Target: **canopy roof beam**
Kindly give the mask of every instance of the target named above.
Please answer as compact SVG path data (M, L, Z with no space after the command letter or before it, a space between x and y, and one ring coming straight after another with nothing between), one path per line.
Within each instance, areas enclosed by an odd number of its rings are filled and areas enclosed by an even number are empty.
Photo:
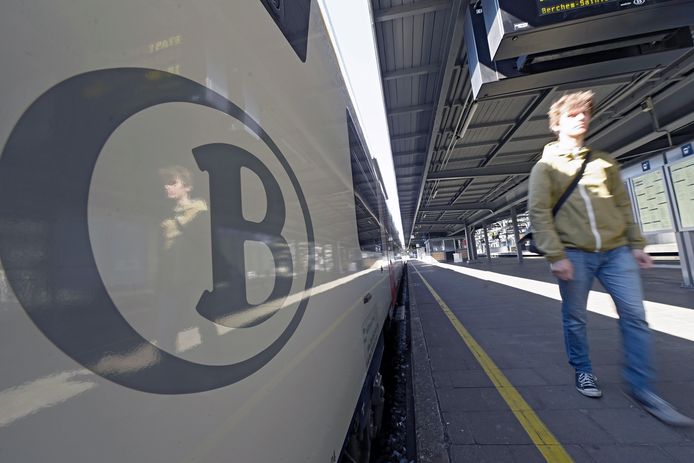
M388 115L391 116L424 112L433 110L433 104L425 104L421 105L417 105L398 108L393 108L388 111Z
M427 181L442 180L452 180L490 176L511 175L529 175L532 168L535 163L530 162L528 163L520 163L493 165L483 167L443 171L431 173L427 176Z
M383 73L382 79L385 81L393 80L401 78L418 76L420 75L424 75L440 71L440 64L430 64L421 66L406 68L394 71Z
M425 0L419 2L396 6L388 8L384 8L374 11L374 22L382 22L401 18L423 14L449 8L450 4L448 0Z
M493 204L489 203L461 203L459 204L448 205L440 206L433 206L423 207L419 209L419 212L449 212L466 211L489 210L493 210Z

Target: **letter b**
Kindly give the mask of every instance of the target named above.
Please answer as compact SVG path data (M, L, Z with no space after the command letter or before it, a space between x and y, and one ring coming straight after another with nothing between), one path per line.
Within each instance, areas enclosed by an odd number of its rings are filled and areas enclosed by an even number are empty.
M200 169L209 173L212 243L213 291L204 291L197 305L197 311L207 319L225 326L238 328L255 326L268 319L278 311L291 290L293 270L292 256L286 241L281 234L286 218L285 202L279 185L269 169L255 156L242 148L228 144L218 143L200 146L193 149L193 155ZM276 271L272 292L263 304L251 305L247 299L244 245L246 241L264 242L271 251ZM244 166L254 172L260 179L266 194L267 202L266 214L261 222L252 222L243 218L242 207L241 170Z

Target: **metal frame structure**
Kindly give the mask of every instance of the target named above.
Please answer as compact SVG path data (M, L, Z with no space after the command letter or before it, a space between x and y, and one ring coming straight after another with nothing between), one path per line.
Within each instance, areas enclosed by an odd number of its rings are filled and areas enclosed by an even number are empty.
M591 146L609 151L622 162L631 162L665 149L694 136L694 50L688 49L677 59L665 66L649 70L589 79L576 83L548 86L475 100L470 80L468 55L464 37L465 16L471 5L480 2L463 0L371 0L378 51L403 225L406 241L421 242L427 238L453 236L509 216L511 208L521 211L526 206L528 173L540 156L543 146L554 138L548 127L546 114L552 102L566 91L590 87L595 93L595 112L588 139Z

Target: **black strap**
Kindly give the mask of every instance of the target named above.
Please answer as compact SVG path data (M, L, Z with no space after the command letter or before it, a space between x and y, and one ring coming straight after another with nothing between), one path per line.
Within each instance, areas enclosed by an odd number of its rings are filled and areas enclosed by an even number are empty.
M580 169L574 178L569 186L564 192L558 201L555 205L552 210L552 215L555 217L561 207L570 195L574 190L582 177L591 156L591 152L589 150Z

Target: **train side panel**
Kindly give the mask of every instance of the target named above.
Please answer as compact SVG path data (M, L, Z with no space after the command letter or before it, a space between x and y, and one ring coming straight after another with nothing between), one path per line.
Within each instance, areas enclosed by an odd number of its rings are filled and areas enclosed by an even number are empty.
M300 43L289 43L280 25L292 12L282 10L278 18L262 1L136 2L13 0L4 4L1 20L4 102L0 114L0 187L4 195L0 200L0 340L0 461L148 461L329 462L338 457L391 301L393 274L385 248L366 252L360 247L346 111L351 106L317 3L308 1L308 35L303 58Z

